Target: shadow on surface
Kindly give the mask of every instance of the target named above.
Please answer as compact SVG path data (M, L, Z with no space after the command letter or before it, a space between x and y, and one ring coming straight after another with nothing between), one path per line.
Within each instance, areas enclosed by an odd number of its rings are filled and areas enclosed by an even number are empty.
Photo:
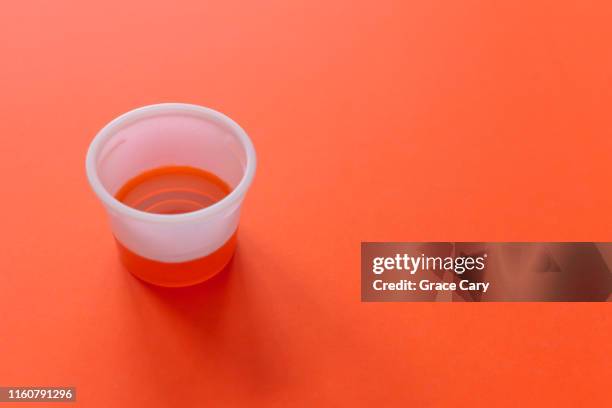
M155 286L130 277L138 287L134 288L136 292L142 294L153 307L144 314L157 313L163 316L163 322L166 326L167 338L174 344L188 345L188 349L180 350L194 360L194 366L222 371L234 383L239 380L240 387L246 387L247 391L268 392L282 386L286 378L286 367L287 363L277 348L278 339L274 339L278 332L269 313L270 309L265 306L265 298L258 289L258 282L244 258L255 256L244 250L245 241L241 240L234 256L226 267L218 274L207 281L194 286L182 288L167 288ZM200 371L194 370L193 376L197 377ZM250 245L249 251L258 251Z

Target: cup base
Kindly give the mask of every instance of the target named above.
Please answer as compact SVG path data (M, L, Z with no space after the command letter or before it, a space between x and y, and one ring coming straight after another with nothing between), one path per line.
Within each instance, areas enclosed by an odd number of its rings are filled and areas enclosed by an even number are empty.
M136 254L125 247L116 239L119 253L119 257L122 263L131 274L146 282L157 286L168 287L182 287L195 285L203 282L211 278L220 272L230 261L235 251L237 240L235 232L226 243L214 252L206 256L185 262L171 263L152 260Z

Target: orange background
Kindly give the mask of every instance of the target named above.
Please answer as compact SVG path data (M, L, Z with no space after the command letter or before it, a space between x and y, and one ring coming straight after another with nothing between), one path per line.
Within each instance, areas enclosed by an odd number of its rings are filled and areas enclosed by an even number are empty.
M611 240L612 62L612 8L609 1L376 1L124 1L86 2L10 1L0 14L0 180L2 188L0 250L0 385L75 385L79 405L88 407L335 406L360 405L409 406L572 406L610 404L612 314L608 304L362 304L359 299L359 241L488 240ZM259 155L258 173L245 203L236 258L229 270L204 285L182 290L162 290L142 284L121 269L103 209L87 185L84 168L85 149L98 130L115 116L141 105L169 101L197 103L221 110L241 124L252 137Z

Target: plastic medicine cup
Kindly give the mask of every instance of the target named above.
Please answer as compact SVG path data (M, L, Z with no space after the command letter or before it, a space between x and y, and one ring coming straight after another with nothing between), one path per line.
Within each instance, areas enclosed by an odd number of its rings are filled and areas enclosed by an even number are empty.
M89 183L108 213L112 232L117 242L121 261L131 273L143 280L156 285L173 287L193 285L208 279L223 269L234 253L241 204L253 179L256 167L256 154L251 141L243 129L228 117L214 110L196 105L176 103L164 103L139 108L121 115L102 128L92 141L86 156L86 170ZM195 167L213 173L229 185L231 192L219 201L205 208L180 214L158 214L141 211L128 206L116 199L115 195L125 183L146 171L170 165Z

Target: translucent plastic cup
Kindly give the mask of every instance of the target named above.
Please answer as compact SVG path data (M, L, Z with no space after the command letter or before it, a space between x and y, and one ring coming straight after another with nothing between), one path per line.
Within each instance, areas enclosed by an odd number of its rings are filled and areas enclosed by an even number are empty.
M112 232L118 244L120 258L129 271L143 280L162 286L186 286L202 282L219 272L230 260L234 252L241 205L254 176L256 165L256 155L250 139L241 127L228 117L211 109L195 105L175 103L167 103L142 107L124 114L110 122L96 135L89 148L86 160L86 170L90 185L103 204L109 216ZM216 174L232 188L227 196L210 206L196 211L178 214L158 214L145 212L129 207L115 198L116 193L128 181L146 171L168 165L195 167Z

